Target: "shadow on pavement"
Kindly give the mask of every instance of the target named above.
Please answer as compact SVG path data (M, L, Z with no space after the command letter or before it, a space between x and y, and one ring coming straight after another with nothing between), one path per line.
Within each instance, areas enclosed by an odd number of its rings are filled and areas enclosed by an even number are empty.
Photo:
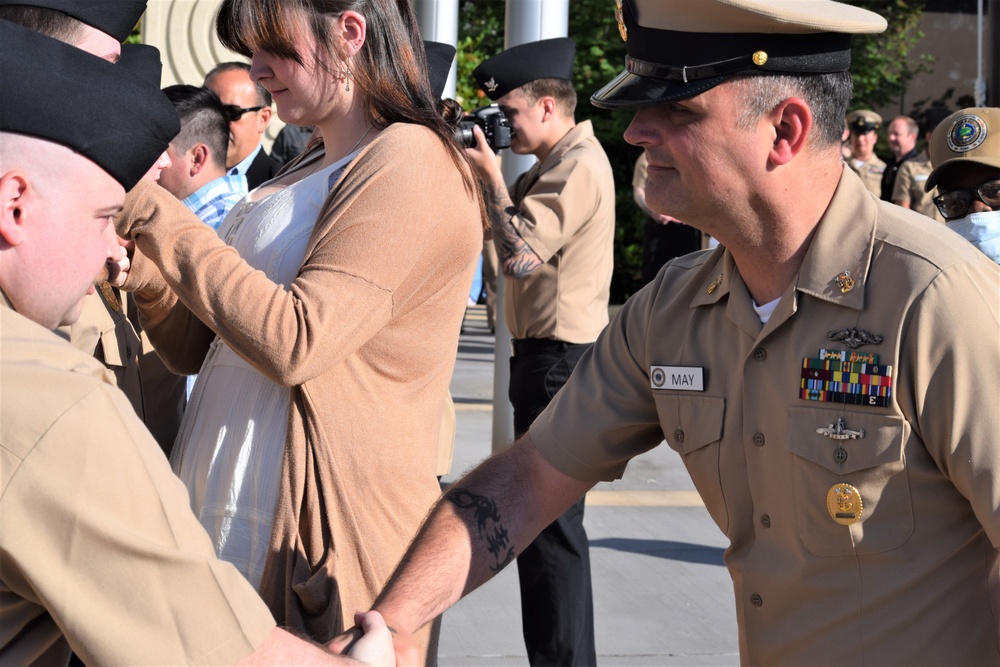
M603 538L589 541L591 548L604 548L627 552L649 555L672 560L702 564L724 566L723 557L724 549L720 548L688 543L665 540L660 540L625 538Z

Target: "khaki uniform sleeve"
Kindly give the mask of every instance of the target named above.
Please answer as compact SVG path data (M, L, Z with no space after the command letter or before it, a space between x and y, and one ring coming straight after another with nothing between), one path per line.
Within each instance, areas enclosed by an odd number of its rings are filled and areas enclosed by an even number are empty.
M58 418L25 457L6 487L0 508L3 531L3 585L21 598L44 608L85 664L160 665L236 663L260 646L276 623L249 583L230 565L216 559L209 538L191 512L186 491L119 391L102 385L86 393Z
M898 392L905 416L925 444L941 471L968 500L994 547L1000 548L1000 406L995 388L1000 369L1000 267L984 258L981 262L959 264L948 267L925 290L910 322L902 350L897 381L907 390Z
M636 161L634 166L632 182L632 187L635 188L640 187L645 188L647 177L648 163L644 152Z
M579 228L593 218L598 208L597 198L602 190L590 168L571 151L568 155L552 168L540 175L537 181L530 185L530 192L516 205L520 213L512 217L512 224L518 234L543 262L548 262L576 232Z
M664 440L649 379L645 341L654 286L660 284L659 279L630 299L581 359L566 383L528 430L541 454L555 467L565 474L583 481L610 481L621 477L630 459L653 448Z
M911 191L914 186L914 160L907 160L899 168L893 188L891 199L892 203L912 205Z

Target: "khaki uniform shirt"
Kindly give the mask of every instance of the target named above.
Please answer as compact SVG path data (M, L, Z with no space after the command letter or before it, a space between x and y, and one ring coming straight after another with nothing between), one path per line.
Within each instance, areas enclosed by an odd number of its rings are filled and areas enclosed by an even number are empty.
M904 161L899 168L896 178L891 199L893 203L907 203L911 209L944 224L944 219L933 202L933 198L937 193L936 188L929 192L925 192L925 184L932 170L931 161L925 151L916 158Z
M511 220L515 230L544 264L525 277L507 281L505 292L505 319L512 338L546 338L572 343L592 343L608 321L608 307L613 261L615 198L613 176L608 158L594 135L590 121L584 121L573 128L555 145L549 155L518 178L511 191L513 204L520 210Z
M681 456L713 519L731 541L724 558L734 582L742 662L757 665L1000 664L1000 576L997 547L1000 541L1000 403L993 389L1000 374L1000 269L943 226L924 224L916 214L871 198L857 178L846 170L799 269L766 325L762 325L731 255L722 248L675 259L616 316L529 432L544 456L561 471L583 481L619 478L629 459L664 441ZM878 356L857 376L823 389L815 382L838 380L814 368L822 350Z
M846 161L849 167L860 176L866 188L878 198L881 193L881 185L882 177L886 168L886 163L880 159L873 153L869 159L858 165L856 160L849 157Z
M0 375L3 381L0 414L0 660L5 664L67 664L71 647L86 664L160 665L236 663L259 647L275 625L269 611L246 580L229 564L216 559L208 536L190 511L187 492L105 368L50 332L14 312L6 303L0 306Z
M98 360L113 372L118 387L125 393L139 417L145 418L139 367L139 358L142 353L142 342L125 310L125 303L131 304L131 300L121 299L113 288L108 288L110 293L106 299L99 290L85 297L80 317L73 325L59 328L59 333L70 341L73 346Z

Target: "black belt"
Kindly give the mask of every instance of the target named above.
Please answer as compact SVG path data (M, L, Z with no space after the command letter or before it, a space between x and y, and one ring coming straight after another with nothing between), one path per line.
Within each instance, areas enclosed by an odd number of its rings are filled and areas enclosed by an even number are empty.
M565 351L580 346L587 346L591 343L583 343L579 344L560 341L552 339L532 338L525 339L511 339L511 347L513 356L520 355L558 351Z

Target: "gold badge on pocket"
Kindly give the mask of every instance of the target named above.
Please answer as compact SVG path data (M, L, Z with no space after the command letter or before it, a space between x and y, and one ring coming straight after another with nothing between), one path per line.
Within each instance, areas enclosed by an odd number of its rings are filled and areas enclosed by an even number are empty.
M850 484L844 483L839 483L831 487L827 495L827 508L834 521L845 526L853 524L861 520L863 509L862 499L858 490Z

